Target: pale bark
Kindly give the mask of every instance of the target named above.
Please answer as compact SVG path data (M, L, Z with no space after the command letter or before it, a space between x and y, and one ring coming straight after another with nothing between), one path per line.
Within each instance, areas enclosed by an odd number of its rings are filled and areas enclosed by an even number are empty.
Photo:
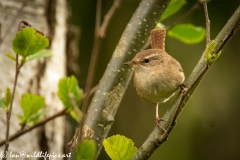
M24 19L31 23L33 27L44 33L47 37L51 37L51 44L50 48L53 54L51 57L37 61L30 61L22 68L19 76L12 113L10 128L10 135L20 129L19 122L17 116L18 114L22 114L20 109L19 102L22 93L34 93L45 97L47 113L47 115L51 115L57 111L63 108L56 94L58 80L65 75L66 63L65 65L66 35L67 1L63 0L59 0L55 1L51 0L47 1L38 0L32 1L28 1L27 2L21 13L19 13L23 3L27 1L7 0L0 0L0 11L1 37L3 41L0 46L0 98L2 97L6 88L8 87L12 88L15 70L15 63L11 60L4 56L4 52L9 52L14 53L12 49L12 41L17 31L18 23ZM40 129L36 129L26 134L11 142L10 141L9 151L16 153L23 151L30 153L34 151L40 151L45 148L50 153L62 154L64 138L64 118L62 117L49 123ZM1 107L0 112L0 126L1 130L0 135L0 140L6 139L5 138L6 119L5 112ZM46 137L45 141L41 138ZM48 7L51 3L52 7ZM3 147L1 147L1 151L3 151ZM55 11L51 12L53 8ZM6 36L3 35L7 32Z

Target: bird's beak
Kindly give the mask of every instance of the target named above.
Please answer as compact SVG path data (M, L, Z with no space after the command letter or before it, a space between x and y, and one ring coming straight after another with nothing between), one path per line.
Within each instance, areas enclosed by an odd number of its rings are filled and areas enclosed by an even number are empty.
M136 65L137 64L136 61L129 61L122 64L129 65Z

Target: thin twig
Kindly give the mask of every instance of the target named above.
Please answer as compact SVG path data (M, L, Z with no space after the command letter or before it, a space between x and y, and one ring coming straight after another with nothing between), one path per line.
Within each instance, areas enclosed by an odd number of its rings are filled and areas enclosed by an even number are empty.
M64 109L49 117L42 121L37 123L30 127L22 130L20 130L11 136L10 135L9 141L11 141L28 132L36 128L41 126L50 121L58 117L66 114L67 112L67 108ZM6 144L6 140L0 142L0 146L2 146L5 142ZM5 151L4 153L6 153Z
M7 153L8 152L9 144L9 139L10 125L10 121L13 105L13 103L15 95L16 88L17 84L18 76L19 75L21 66L20 66L18 61L19 57L17 53L16 56L16 62L15 75L13 87L12 92L11 102L9 107L6 112L6 137L5 144L4 153ZM4 156L2 159L5 160L8 158Z
M83 114L86 113L89 100L90 96L88 94L92 87L93 83L96 66L97 60L98 60L99 50L101 42L101 37L102 39L105 35L106 30L108 25L120 3L120 0L115 0L112 6L106 15L103 22L101 26L100 27L101 13L101 0L98 0L97 3L96 19L95 32L94 39L93 48L91 56L90 63L88 71L88 75L86 81L85 92L87 93L84 99L82 107Z
M210 22L208 14L207 3L207 1L206 0L202 0L203 5L204 9L205 16L206 22L206 47L210 42L211 41L210 34Z
M120 5L121 0L115 0L113 4L107 14L105 15L104 20L100 28L99 29L98 34L99 32L99 36L102 38L105 37L105 33L107 28L109 24L109 22L113 16L116 10Z
M91 96L94 94L98 87L98 83L97 85L93 87L90 91L91 92L85 93L84 93L81 100L85 99L86 95L89 94Z
M101 0L98 0L97 3L96 13L95 30L93 46L93 48L89 65L87 78L86 81L85 91L86 95L83 101L82 108L83 115L85 113L86 113L89 100L90 96L88 94L92 86L94 78L94 74L98 57L100 44L101 43L100 38L98 35L98 30L100 26L101 12Z

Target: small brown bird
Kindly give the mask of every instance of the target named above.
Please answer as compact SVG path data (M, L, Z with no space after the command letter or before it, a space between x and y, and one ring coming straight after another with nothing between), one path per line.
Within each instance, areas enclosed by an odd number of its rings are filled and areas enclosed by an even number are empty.
M181 84L183 84L185 78L182 67L181 67L180 63L168 54L162 49L150 49L139 52L131 61L124 63L132 66L135 68L133 77L134 83L137 93L142 100L152 103L156 105L156 125L165 131L165 129L158 123L163 120L158 116L158 104L166 102L170 98L171 98Z

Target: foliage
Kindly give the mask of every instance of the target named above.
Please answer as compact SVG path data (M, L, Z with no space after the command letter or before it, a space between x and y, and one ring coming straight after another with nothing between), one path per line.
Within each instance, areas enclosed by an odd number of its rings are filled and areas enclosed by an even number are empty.
M133 142L132 140L127 138L124 136L119 135L115 135L113 136L108 138L104 140L103 144L106 151L109 156L112 160L130 160L135 153L137 152L137 148L135 147Z
M83 95L83 91L78 87L78 83L76 78L73 76L69 77L66 77L59 80L58 86L58 90L57 92L58 96L66 108L68 108L70 112L70 114L75 120L79 122L79 116L83 115L82 114L80 110L79 111L78 106L80 106L80 103Z
M214 40L212 41L208 44L208 45L206 49L205 56L206 57L204 57L208 64L210 64L214 62L221 54L221 51L216 54L212 54L212 53L214 50L217 44L218 43Z
M161 18L161 21L163 21L169 17L174 14L179 10L182 9L180 8L186 4L186 1L184 0L171 0L171 1L168 6Z
M44 36L38 33L35 29L31 28L25 28L21 30L17 33L17 34L13 41L13 49L15 53L20 55L24 57L26 57L34 54L45 48L49 45L49 40Z
M76 155L76 160L94 160L95 156L96 148L95 142L90 140L85 140L81 142L78 147L77 146L75 157Z
M16 36L13 41L13 49L15 53L21 56L22 56L21 62L21 66L22 65L29 60L38 59L52 55L51 51L45 49L49 44L49 39L47 38L43 35L33 28L25 28L17 32ZM9 53L5 53L6 56L12 60L16 61L16 59L13 55Z
M9 106L11 102L12 96L12 94L10 88L7 88L5 91L5 96L4 97L0 99L0 108L3 107L7 112L9 110Z
M23 115L19 115L20 120L20 124L23 126L32 124L38 122L43 115L43 111L42 108L44 107L45 103L45 99L42 97L32 94L23 94L21 99L20 101L20 105L23 111Z
M52 55L51 51L46 49L43 49L39 51L34 54L28 56L27 60L30 61L30 60L39 59L45 57L51 56Z
M51 55L51 51L45 49L49 44L49 39L39 32L36 29L28 27L18 31L12 43L13 47L13 49L16 54L21 56L21 62L19 68L16 70L20 70L21 66L23 66L26 62L30 60L43 58ZM45 102L44 98L33 94L23 94L21 99L20 101L20 105L23 111L23 115L18 115L18 116L20 120L20 124L23 126L33 124L40 120L40 119L44 114L42 109L45 104ZM7 89L5 96L1 101L1 107L3 103L8 112L8 105L9 105L12 98L10 90L11 89ZM9 53L5 53L6 56L12 60L16 61L16 57ZM18 63L20 62L15 62Z
M204 39L205 35L205 28L196 26L192 24L177 24L177 25L172 28L173 29L168 30L168 36L169 36L178 40L184 43L189 44L195 44L200 42ZM182 8L186 3L186 1L184 0L172 0L169 4L160 21L162 22L163 21L168 18ZM156 27L159 28L165 27L164 26L164 25L160 23L158 23Z
M180 24L178 25L177 25L169 31L168 30L168 34L169 36L174 38L187 44L193 44L201 42L205 37L205 29L201 27L197 27L191 24Z

